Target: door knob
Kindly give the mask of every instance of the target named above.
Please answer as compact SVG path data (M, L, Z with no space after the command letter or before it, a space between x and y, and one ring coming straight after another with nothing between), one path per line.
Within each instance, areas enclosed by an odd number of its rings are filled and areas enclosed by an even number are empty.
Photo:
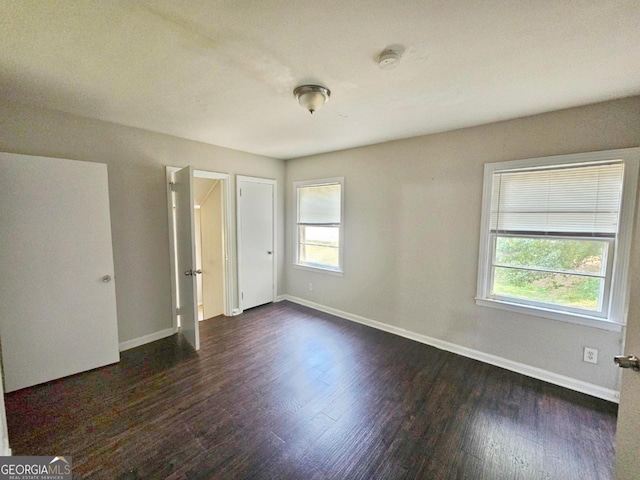
M270 255L274 252L271 251L267 251L267 254Z
M105 283L109 283L111 280L111 276L109 275L105 275L102 277L102 281Z
M634 355L627 356L615 356L614 361L617 366L621 368L631 368L636 371L640 371L640 359Z
M200 269L196 269L198 270L195 270L194 274L202 274L202 270Z
M193 270L190 269L190 270L185 271L184 274L186 276L193 276Z

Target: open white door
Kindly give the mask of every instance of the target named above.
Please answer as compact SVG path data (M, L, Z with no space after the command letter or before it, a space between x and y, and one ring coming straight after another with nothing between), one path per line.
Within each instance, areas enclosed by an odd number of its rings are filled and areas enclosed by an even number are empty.
M107 168L105 164L0 153L0 333L6 392L12 391L113 363L119 361L116 303L108 189Z
M243 310L274 301L275 291L274 212L275 196L275 180L246 177L238 177L238 230L240 297L240 306Z
M0 456L11 456L11 451L9 441L6 414L4 399L3 382L0 377ZM0 361L0 373L2 370L2 366Z
M193 181L193 172L190 166L177 171L173 174L174 182L173 186L175 211L176 264L177 262L180 322L180 331L195 350L199 350L200 346L199 331L199 325L197 315L197 295L196 276L198 272L196 268Z
M622 385L618 415L616 439L616 480L635 480L639 478L640 472L640 457L638 453L638 445L640 445L640 409L636 403L640 397L640 372L628 367L622 372ZM630 355L640 356L640 305L636 298L640 290L640 259L636 250L630 264L631 288L631 302L628 314L628 324L625 343L625 354ZM636 235L640 233L636 230Z

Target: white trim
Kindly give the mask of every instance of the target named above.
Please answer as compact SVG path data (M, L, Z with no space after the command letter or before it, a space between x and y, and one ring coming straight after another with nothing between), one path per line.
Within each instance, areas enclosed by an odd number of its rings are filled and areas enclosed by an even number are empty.
M619 220L618 244L616 248L616 256L614 260L614 268L610 314L610 318L619 318L621 323L627 325L630 285L628 280L629 266L631 255L637 192L637 188L640 158L640 148L618 150L627 152L625 157L623 187Z
M198 169L194 168L193 172L195 178L199 178L215 180L226 180L230 178L230 174L210 171ZM177 171L181 168L176 168Z
M119 343L119 351L121 352L127 350L149 343L174 335L178 331L174 328L168 328L163 330L149 334L129 340Z
M344 271L334 270L330 269L321 267L317 267L306 265L298 264L294 263L292 266L293 268L303 270L315 272L320 272L324 274L327 274L340 277L344 277ZM297 237L295 241L297 245Z
M587 152L543 157L538 157L489 163L484 166L492 166L491 171L510 170L532 167L542 167L554 165L560 165L576 163L589 163L602 161L619 160L629 160L640 155L640 147Z
M240 182L248 182L268 184L272 185L272 213L273 217L272 234L272 251L273 281L272 302L276 302L278 288L277 281L277 267L278 263L277 258L278 254L277 235L277 227L278 223L277 212L277 180L259 177L254 177L238 175L236 177L236 240L237 260L238 298L239 314L244 311L242 295L242 281L241 262L242 258L241 243L242 234L241 229L242 222L241 193Z
M345 177L334 177L330 178L304 180L293 182L293 199L294 203L293 208L294 213L293 224L293 267L305 270L324 273L340 277L344 276L344 238L345 186ZM298 188L302 186L314 186L329 185L332 184L340 184L340 211L339 248L339 265L337 270L318 266L309 265L298 263Z
M572 313L562 312L531 305L527 305L494 299L488 299L476 298L475 301L478 306L489 307L521 314L561 321L608 331L621 332L625 325L616 322L594 317Z
M166 174L166 180L165 185L167 193L167 207L169 234L170 260L170 269L172 311L171 314L173 327L176 332L179 328L177 311L178 305L177 279L176 276L176 260L175 221L173 195L171 188L171 184L173 181L173 173L179 168L166 166L165 170Z
M476 350L393 326L364 317L289 295L282 295L282 299L305 306L374 328L466 357L470 358L566 388L616 403L619 403L619 392L586 382L528 365Z
M626 325L629 299L628 270L631 249L638 175L640 159L640 147L592 152L489 163L484 165L484 176L479 249L476 303L480 306L505 309L529 315L585 325L612 331L621 331L621 326ZM490 212L493 172L505 170L516 170L521 168L598 162L608 160L622 160L624 164L624 173L618 232L614 252L613 269L608 308L605 318L599 320L594 317L573 312L548 309L543 306L539 308L526 306L523 302L517 304L493 299L489 297L490 281L490 265L492 257L490 235Z

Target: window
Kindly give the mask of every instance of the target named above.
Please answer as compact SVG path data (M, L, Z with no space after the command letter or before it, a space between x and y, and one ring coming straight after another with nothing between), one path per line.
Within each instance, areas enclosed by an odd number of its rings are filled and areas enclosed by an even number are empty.
M485 305L613 329L619 327L603 326L604 322L621 325L625 323L625 306L627 267L630 248L638 164L639 149L621 150L487 164L485 170L482 228L477 303Z
M296 251L295 264L299 266L335 272L342 272L342 239L343 235L341 222L343 209L342 195L344 182L343 177L330 179L299 182L294 183L296 205L296 222L295 235Z

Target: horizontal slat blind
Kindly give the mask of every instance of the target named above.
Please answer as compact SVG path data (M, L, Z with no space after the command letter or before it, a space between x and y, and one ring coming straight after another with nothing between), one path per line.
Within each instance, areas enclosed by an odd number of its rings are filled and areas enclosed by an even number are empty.
M341 191L341 184L336 184L302 186L298 187L298 223L309 225L333 225L340 224L341 209L340 205Z
M493 179L490 226L493 233L524 233L614 237L617 232L624 166L622 162L573 166L564 166L546 169L494 172Z

